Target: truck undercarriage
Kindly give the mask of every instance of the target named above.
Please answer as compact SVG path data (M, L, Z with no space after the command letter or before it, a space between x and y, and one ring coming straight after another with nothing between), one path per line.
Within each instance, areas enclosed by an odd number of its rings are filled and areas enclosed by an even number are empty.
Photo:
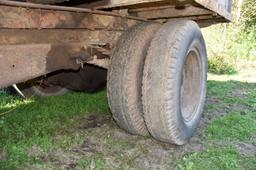
M198 25L203 27L218 23L231 21L231 1L209 0L92 0L22 0L16 1L0 0L0 88L28 81L40 77L47 77L48 83L60 85L64 87L69 85L74 90L84 88L66 81L76 77L69 73L75 71L83 76L81 70L86 71L88 64L103 68L108 70L108 90L111 110L118 125L129 132L135 134L146 135L148 132L158 140L179 144L184 144L194 132L203 108L205 93L205 62L203 58L205 48ZM172 75L182 75L175 80L180 83L178 89L171 93L177 93L177 100L173 101L178 110L173 116L182 115L184 124L181 128L180 122L176 127L175 122L171 117L163 128L167 131L162 133L154 127L163 121L153 116L156 112L162 112L150 107L160 108L165 105L160 106L154 105L154 101L148 102L148 98L164 95L167 91L152 92L145 87L152 83L145 70L153 74L154 70L148 66L157 67L154 63L146 64L151 56L146 57L144 72L142 71L145 58L144 53L158 55L155 46L162 48L170 48L161 46L169 43L172 49L175 44L180 48L189 48L182 65L183 71L174 71ZM183 129L182 136L166 132L170 129L176 133L175 127ZM188 41L198 41L199 46L193 43L186 47L176 43L179 39L184 45ZM160 34L172 35L171 39L177 38L177 41L168 41ZM106 74L102 73L105 77L95 75L94 77L102 77L96 84L106 82ZM60 72L69 72L64 76L58 76ZM154 81L161 82L156 73ZM133 89L127 90L126 82ZM164 89L159 83L155 88ZM142 118L142 112L147 112L146 117ZM90 81L94 71L86 80ZM153 58L149 61L161 63L161 61L155 61ZM147 99L137 99L141 95ZM77 78L71 82L80 82ZM130 57L131 53L138 58ZM137 44L136 48L129 44ZM148 46L150 51L144 52ZM130 93L135 94L129 99ZM133 104L129 103L128 100L133 100ZM131 105L135 105L139 103L134 109ZM144 119L149 126L144 125ZM179 29L175 32L170 30L173 29ZM170 83L174 87L175 81ZM167 109L163 114L171 111ZM165 51L169 54L174 51ZM178 37L179 30L182 35ZM154 36L154 31L159 33ZM116 106L117 99L120 103ZM191 80L185 76L192 77ZM171 73L171 70L164 70ZM191 40L187 36L192 36ZM138 45L137 41L142 41ZM180 77L185 80L180 81ZM49 77L53 74L54 78ZM187 83L191 85L182 85ZM140 84L144 85L142 89ZM133 72L129 73L132 68ZM120 91L112 89L120 89Z

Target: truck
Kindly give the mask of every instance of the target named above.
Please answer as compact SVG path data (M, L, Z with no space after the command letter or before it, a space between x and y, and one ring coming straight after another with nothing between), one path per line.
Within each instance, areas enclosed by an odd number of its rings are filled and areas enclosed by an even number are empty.
M209 26L213 24L231 21L231 0L0 0L0 89L13 85L22 93L41 96L58 95L63 94L70 90L94 91L107 85L107 93L110 110L117 125L129 133L134 135L151 136L157 140L178 145L183 145L193 136L202 116L205 102L207 87L207 54L205 42L200 28Z

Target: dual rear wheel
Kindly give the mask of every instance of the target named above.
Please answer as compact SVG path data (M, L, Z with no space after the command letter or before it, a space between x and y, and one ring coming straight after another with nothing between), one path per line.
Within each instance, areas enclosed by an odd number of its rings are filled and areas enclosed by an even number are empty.
M204 40L199 28L195 22L184 20L178 21L171 21L163 25L152 23L145 23L137 25L129 29L120 39L112 55L107 84L109 104L114 118L119 126L130 133L145 136L149 134L158 140L179 145L185 144L194 133L199 123L202 114L205 101L206 92L207 70L207 55Z

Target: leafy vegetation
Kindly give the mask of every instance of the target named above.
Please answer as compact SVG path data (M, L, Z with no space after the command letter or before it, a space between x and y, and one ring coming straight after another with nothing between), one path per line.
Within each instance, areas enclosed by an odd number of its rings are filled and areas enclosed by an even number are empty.
M255 163L255 159L251 158L245 158L240 155L236 150L236 149L231 147L223 148L209 147L206 151L197 153L190 154L185 156L180 160L175 163L174 169L181 170L206 170L204 169L219 170L223 169L227 170L242 169L251 169L253 168L253 164L251 163Z
M239 113L230 113L230 114L224 117L217 119L208 127L206 132L208 136L209 139L214 140L227 140L248 141L252 140L253 137L256 136L256 121L255 119L256 113L249 113L246 115L242 115Z
M246 68L251 67L256 68L255 64L256 52L256 15L255 2L251 0L243 0L242 6L239 6L239 0L235 0L233 3L233 19L232 23L226 24L222 24L214 25L210 27L203 29L203 32L205 36L208 51L209 61L209 72L217 74L234 74Z
M200 169L204 170L205 169L209 169L213 170L220 169L232 170L237 169L242 169L241 165L240 167L240 162L243 161L241 155L233 148L226 148L210 147L210 148L203 152L198 153L194 153L189 155L184 156L181 160L177 162L174 169L178 169L183 170L183 169L188 170Z
M231 62L226 60L228 59L226 59L221 56L214 56L216 57L211 57L208 63L208 67L209 67L208 71L211 73L220 74L233 74L237 73L237 72L234 67L229 63Z

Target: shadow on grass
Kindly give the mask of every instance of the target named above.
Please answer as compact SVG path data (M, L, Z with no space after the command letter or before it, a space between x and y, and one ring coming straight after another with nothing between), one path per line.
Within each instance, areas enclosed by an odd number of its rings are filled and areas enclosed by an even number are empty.
M105 90L94 94L75 93L71 93L64 96L58 96L42 98L34 98L27 100L23 100L16 96L12 96L4 92L1 92L0 97L0 113L4 114L0 118L0 154L1 156L1 151L6 153L3 159L0 159L0 168L5 167L11 169L19 167L19 165L29 160L26 150L34 145L37 145L43 148L48 148L55 145L53 139L56 135L66 135L72 127L76 126L77 120L72 118L78 115L82 116L91 114L102 115L109 115L110 113L108 107Z
M72 123L70 119L71 116L79 115L83 115L91 113L98 114L109 114L109 111L105 91L94 94L72 93L62 96L58 96L42 98L35 98L27 100L22 100L16 97L4 96L8 98L9 102L2 102L0 108L0 112L5 112L12 111L0 117L1 123L1 139L5 139L3 141L10 139L17 139L12 142L23 140L27 140L27 137L39 133L47 134L52 134L59 126L64 127L66 122L68 124ZM22 133L23 138L17 138L18 136L21 137Z

